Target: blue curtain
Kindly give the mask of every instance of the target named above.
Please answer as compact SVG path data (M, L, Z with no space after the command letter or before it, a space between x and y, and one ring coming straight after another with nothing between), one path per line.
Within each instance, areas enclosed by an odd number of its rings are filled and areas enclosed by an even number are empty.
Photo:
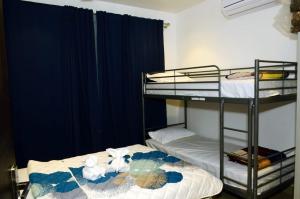
M93 151L93 133L97 133L96 119L97 111L98 90L96 84L97 75L95 64L95 47L93 23L93 11L67 7L61 7L18 1L11 10L10 4L6 3L6 28L10 85L12 101L13 126L17 163L19 167L25 167L29 159L44 161L54 159L60 159Z
M101 105L101 119L102 141L100 145L103 149L107 147L119 147L132 144L143 143L142 118L142 95L141 72L164 70L163 24L164 21L147 19L123 15L112 14L103 12L97 12L97 26L98 54L99 82ZM166 125L166 112L165 101L159 100L146 100L146 126L162 127Z
M64 108L62 102L63 91L61 85L62 80L60 56L61 52L60 45L60 31L61 7L46 6L41 4L24 3L20 1L12 6L6 0L6 35L7 37L6 42L8 58L10 87L11 96L14 138L17 164L20 167L24 167L29 159L46 160L63 157L62 150L67 154L64 155L71 155L69 148L70 144L67 134L61 133L65 130L64 125L64 118L62 112Z
M141 95L141 71L160 70L164 68L163 33L163 25L162 21L110 14L101 12L97 13L97 38L95 36L93 11L89 10L67 7L63 7L27 2L5 0L6 43L8 58L13 128L17 163L19 167L25 167L29 159L44 161L64 158L98 151L111 147L119 147L132 144L143 143ZM154 100L146 102L146 126L165 126L166 122L165 101Z
M63 17L62 30L63 36L61 41L63 53L61 58L62 62L61 65L63 77L63 92L64 107L66 131L71 143L70 148L72 148L73 155L79 155L94 152L98 149L97 144L97 140L99 132L100 102L97 81L96 54L95 53L95 38L93 17L94 15L92 10L81 9L70 7L63 7Z

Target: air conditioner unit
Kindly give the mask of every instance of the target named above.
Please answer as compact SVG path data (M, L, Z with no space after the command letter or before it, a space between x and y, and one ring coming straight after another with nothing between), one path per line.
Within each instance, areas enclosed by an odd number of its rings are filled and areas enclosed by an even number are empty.
M267 6L268 5L273 4L277 2L277 0L222 0L222 11L225 16L230 16L243 13L246 12L263 7Z

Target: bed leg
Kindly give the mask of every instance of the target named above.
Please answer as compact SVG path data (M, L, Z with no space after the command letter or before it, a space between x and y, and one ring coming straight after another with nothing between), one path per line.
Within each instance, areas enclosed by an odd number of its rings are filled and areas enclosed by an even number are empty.
M184 128L187 128L187 110L188 102L185 98L184 103Z
M252 154L254 155L253 174L253 199L257 199L257 195L258 177L258 149L259 139L258 135L259 131L259 78L260 62L259 60L255 60L255 89L254 108L254 125L253 134L254 132L253 139L253 149L254 147Z
M13 195L12 194L13 199L18 199L18 193L17 178L16 180L17 176L17 169L16 165L12 165L9 171L10 172L11 184L12 193Z
M16 165L12 165L9 171L10 171L11 184L12 192L12 199L26 199L30 189L30 183L28 182L23 182L21 183L17 182L17 175L18 167ZM22 194L19 193L23 192L22 193Z
M28 194L29 194L30 188L31 187L29 182L27 182L24 184L24 188L22 189L23 191L20 197L20 199L26 199Z
M252 145L253 133L252 129L253 125L253 111L254 107L253 105L253 101L251 98L248 103L248 136L247 140L248 148L248 166L247 164L248 171L247 188L247 198L251 199L252 197L252 189L253 185L252 176L252 155Z
M221 99L220 104L220 122L220 127L219 125L220 131L220 178L223 183L224 183L224 103L225 105L224 99Z

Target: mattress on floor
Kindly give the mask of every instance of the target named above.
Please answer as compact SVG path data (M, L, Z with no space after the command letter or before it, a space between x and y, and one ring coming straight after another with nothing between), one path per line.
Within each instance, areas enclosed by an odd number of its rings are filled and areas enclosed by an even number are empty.
M152 139L146 140L147 145L151 147L165 152L197 166L207 171L216 177L220 176L219 142L218 141L194 135L192 136L176 140L166 144L162 144ZM224 164L225 164L224 175L240 182L247 185L247 167L244 165L229 161L227 157L225 157ZM269 184L258 189L258 194L260 194L279 184L279 180L275 180L275 181ZM274 165L266 168L259 171L259 176L266 174L279 168L280 165ZM231 152L243 148L243 147L232 144L225 144L225 152ZM258 181L258 184L261 184L279 176L280 172L278 171L273 174ZM224 183L241 189L245 189L245 188L237 184L227 180L225 180ZM294 160L288 160L283 163L284 166L292 162ZM287 180L293 177L293 174L283 178L283 180ZM288 168L283 172L287 172L290 168Z
M130 170L128 172L118 173L114 172L106 173L105 176L95 181L90 181L83 178L81 170L84 161L87 159L88 155L80 156L62 160L57 160L46 162L30 161L27 169L30 176L30 182L40 180L41 184L33 183L29 198L35 195L42 199L66 198L87 199L125 199L180 199L184 198L189 199L204 198L213 196L221 192L223 185L221 181L212 175L196 166L191 165L176 158L142 145L135 145L126 147L129 151ZM106 151L93 154L98 157L98 164L103 166L108 165L111 159ZM51 184L44 184L49 181L54 182ZM70 179L65 177L71 173ZM53 183L60 180L64 181L59 183ZM54 175L59 177L54 178Z
M145 94L164 95L192 96L205 97L219 97L218 91L206 91L201 89L218 89L218 83L199 83L189 80L189 82L184 83L164 82L150 83L146 84L146 90ZM236 98L254 98L254 79L233 80L229 80L225 78L222 78L220 87L221 91L221 97ZM292 89L285 89L284 94L281 89L260 91L260 98L264 98L279 95L296 93L296 89L290 88ZM276 81L260 81L260 88L275 88L282 87L283 81L278 80ZM292 87L297 86L296 80L286 80L284 87ZM200 90L189 90L191 89L198 89Z

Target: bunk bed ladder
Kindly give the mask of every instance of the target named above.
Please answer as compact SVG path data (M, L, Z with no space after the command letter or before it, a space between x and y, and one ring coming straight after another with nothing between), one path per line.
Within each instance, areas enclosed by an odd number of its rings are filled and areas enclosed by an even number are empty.
M220 178L224 184L224 106L225 102L224 99L221 99L220 104L219 110L220 112L220 116L219 120L220 120L220 151Z
M252 153L254 157L253 158L253 190L252 195L253 199L257 199L258 188L258 145L259 139L258 135L259 131L259 100L260 88L259 83L260 83L259 79L260 65L260 60L256 59L255 62L255 85L254 92L255 90L254 101L254 111L253 132L253 153Z
M253 129L254 120L253 119L255 107L254 100L249 98L248 103L248 121L247 130L243 130L235 128L230 127L226 127L224 124L224 114L225 100L221 97L220 104L220 158L220 178L224 184L224 180L232 182L239 185L243 187L247 190L243 197L251 199L253 198L256 199L256 195L254 191L253 176L252 170L253 162L253 156L252 158L253 150L252 152L253 144L253 134L254 136ZM224 175L224 169L226 165L224 163L224 156L229 154L229 152L225 151L225 130L227 130L240 133L247 134L247 145L248 151L247 174L248 172L247 184L238 181L228 177Z
M248 175L247 182L247 194L249 198L254 198L253 193L254 188L253 181L253 175L252 171L253 165L253 155L252 157L253 151L253 135L254 113L255 105L253 99L249 99L248 104L248 139L247 137L248 143L248 163L247 167L248 171L247 170Z

